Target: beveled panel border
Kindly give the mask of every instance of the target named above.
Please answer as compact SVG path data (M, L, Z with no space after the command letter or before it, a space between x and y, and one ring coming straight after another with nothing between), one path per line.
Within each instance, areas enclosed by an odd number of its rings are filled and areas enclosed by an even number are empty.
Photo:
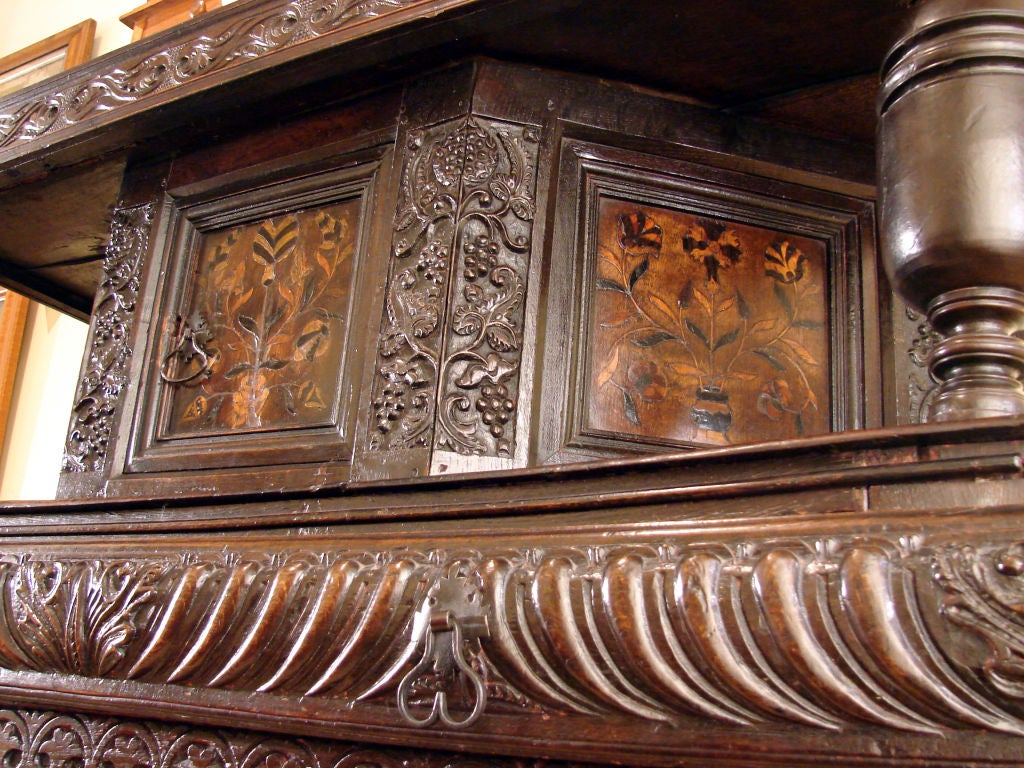
M866 334L864 297L874 295L877 277L874 267L874 202L795 184L764 173L740 173L717 164L715 154L697 152L696 161L684 161L619 146L626 138L608 133L596 140L574 137L571 128L563 135L558 158L559 171L552 249L559 244L572 248L572 259L551 252L546 307L548 330L545 339L544 390L559 388L559 397L547 397L539 405L537 461L542 463L628 453L687 449L691 446L675 442L587 430L585 412L589 390L588 331L591 321L590 293L595 272L596 240L596 207L602 195L675 209L682 212L798 234L827 244L826 286L827 325L830 343L831 432L878 426L868 402L881 388L879 373L864 364L879 342ZM652 141L649 152L658 151Z
M268 181L260 167L241 177L236 174L190 186L183 195L171 190L164 203L166 224L153 246L163 269L152 271L148 279L156 281L154 313L146 342L146 354L125 467L128 474L193 469L217 469L320 461L350 463L361 370L361 326L357 319L364 310L361 287L368 278L367 253L375 218L378 178L389 150L381 146L342 151L313 165L279 169ZM334 415L326 426L207 436L183 436L168 440L162 436L165 385L158 374L161 362L168 351L166 337L180 307L189 306L189 277L195 264L197 239L205 232L257 222L288 211L311 208L352 199L362 201L355 241L351 293L339 374L345 381L338 387L343 401L329 405ZM195 464L196 454L203 454L199 465Z

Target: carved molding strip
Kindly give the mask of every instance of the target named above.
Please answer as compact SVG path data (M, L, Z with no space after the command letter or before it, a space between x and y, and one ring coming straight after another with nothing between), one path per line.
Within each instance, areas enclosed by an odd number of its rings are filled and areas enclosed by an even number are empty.
M914 327L914 334L906 351L907 357L914 367L909 370L906 383L910 414L913 423L922 423L937 386L930 378L927 371L932 350L943 338L932 328L926 317L920 315L909 307L905 307L906 318Z
M103 718L42 711L0 709L0 762L10 768L41 766L88 768L289 768L485 768L489 766L508 766L516 768L556 767L567 764L541 760L489 758L440 752L374 747L349 743L278 736L234 730L192 728L148 721Z
M535 207L535 171L539 136L536 129L469 117L410 134L394 235L386 301L375 372L370 447L374 450L434 446L467 455L511 456L514 450L514 429L522 343L524 300ZM436 415L433 393L439 387Z
M189 555L114 560L6 558L0 563L0 665L9 669L128 680L336 701L340 718L363 703L394 707L396 694L410 724L475 724L485 712L615 714L652 722L680 723L694 718L744 726L785 723L832 731L869 725L925 734L977 729L1024 736L1024 545L980 551L964 546L929 551L911 540L831 540L695 547L598 547L482 553L416 552L296 552L285 556ZM436 635L451 630L453 664L428 665ZM429 716L440 701L446 709L441 718Z
M0 149L19 141L34 139L99 115L133 105L202 76L258 58L294 45L416 4L418 0L295 0L288 3L262 3L255 7L253 14L243 18L235 18L189 40L124 63L98 75L86 74L59 91L16 104L0 115Z
M127 382L127 367L132 353L130 341L142 267L147 252L153 213L152 204L114 211L111 234L103 263L103 277L94 304L87 364L76 394L63 462L64 472L98 471L102 469L119 400Z

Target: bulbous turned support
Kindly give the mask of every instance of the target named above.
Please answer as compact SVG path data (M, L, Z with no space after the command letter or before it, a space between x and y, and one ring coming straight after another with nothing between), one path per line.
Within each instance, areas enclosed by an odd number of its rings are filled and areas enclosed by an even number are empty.
M939 387L927 418L936 421L1024 414L1024 341L1017 335L1024 331L1024 0L926 0L918 4L908 31L890 52L883 67L878 143L883 261L895 289L914 308L926 313L934 328L946 338L934 348L929 368Z
M941 294L929 303L928 316L934 328L946 338L933 348L928 368L939 387L931 403L929 417L936 422L967 418L980 418L1021 413L1020 404L1022 394L1021 381L1024 376L1024 340L1012 335L1024 326L1024 293L1011 289L986 288L964 288Z

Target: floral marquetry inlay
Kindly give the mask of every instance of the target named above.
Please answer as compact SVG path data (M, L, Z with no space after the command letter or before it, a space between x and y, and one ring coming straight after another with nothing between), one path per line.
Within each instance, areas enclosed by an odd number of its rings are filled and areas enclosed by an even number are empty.
M201 238L191 302L179 329L163 369L164 381L181 382L169 388L169 407L165 433L172 436L223 431L315 426L332 422L337 401L349 304L353 257L361 201L352 199L330 205L284 214L257 222L211 232ZM173 367L175 377L166 376Z
M591 331L589 431L636 435L639 439L701 444L720 444L792 437L829 430L830 407L829 337L825 271L827 247L822 241L770 229L648 205L605 198L600 201Z

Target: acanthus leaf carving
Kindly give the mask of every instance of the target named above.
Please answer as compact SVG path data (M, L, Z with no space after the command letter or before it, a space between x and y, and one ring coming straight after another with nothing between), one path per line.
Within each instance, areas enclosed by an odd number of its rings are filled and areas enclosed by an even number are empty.
M935 571L937 580L947 595L941 610L955 625L968 629L985 640L990 653L981 668L982 674L1001 693L1014 699L1024 698L1024 544L1020 542L989 553L970 548L945 551L937 561Z
M128 364L132 353L131 338L142 267L147 253L153 212L152 204L116 210L113 220L110 239L103 262L103 277L94 302L86 368L79 385L72 411L72 417L65 449L63 468L65 472L100 471L104 466L108 446L121 395L127 383Z

